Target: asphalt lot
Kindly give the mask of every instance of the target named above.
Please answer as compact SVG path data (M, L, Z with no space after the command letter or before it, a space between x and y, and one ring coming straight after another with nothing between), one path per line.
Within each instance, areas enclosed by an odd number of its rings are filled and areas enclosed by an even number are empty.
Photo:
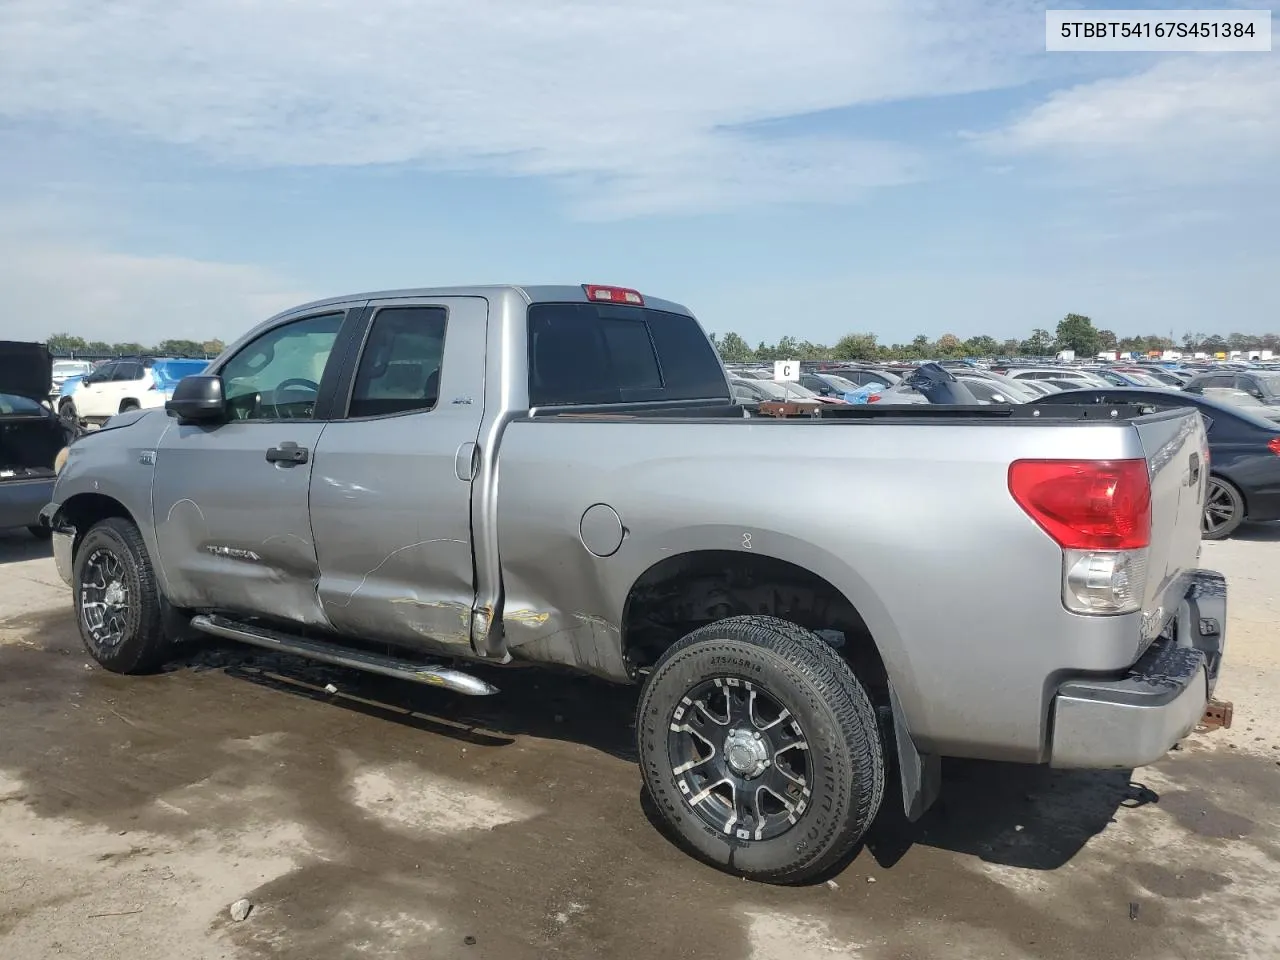
M161 676L123 679L89 666L46 546L20 533L0 534L0 958L130 960L297 958L697 958L731 960L1080 958L1273 958L1280 954L1280 629L1280 528L1251 526L1230 542L1205 544L1204 563L1227 573L1230 584L1228 651L1219 696L1236 701L1234 729L1193 735L1158 765L1128 773L1063 773L985 763L948 762L942 800L918 825L886 822L833 885L781 890L729 878L686 858L654 830L643 808L630 745L633 691L529 670L494 674L502 694L478 701L232 647L197 648ZM247 920L232 923L227 906L243 896L255 905Z

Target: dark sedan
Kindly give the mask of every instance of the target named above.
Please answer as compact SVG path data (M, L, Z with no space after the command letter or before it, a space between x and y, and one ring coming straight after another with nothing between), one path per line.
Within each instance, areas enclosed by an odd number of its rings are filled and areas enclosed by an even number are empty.
M1201 532L1206 539L1221 539L1230 536L1243 521L1270 521L1280 519L1280 424L1239 407L1185 392L1145 389L1083 389L1035 399L1030 403L1067 404L1138 404L1158 409L1194 407L1200 411L1206 422L1210 451L1210 475Z

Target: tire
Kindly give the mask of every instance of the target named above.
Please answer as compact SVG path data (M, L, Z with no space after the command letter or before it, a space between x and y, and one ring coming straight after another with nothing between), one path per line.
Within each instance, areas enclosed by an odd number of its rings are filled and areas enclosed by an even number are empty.
M65 400L59 405L58 412L60 418L66 423L74 427L78 428L80 423L77 411L74 402L70 400Z
M118 413L134 411L141 408L137 400L126 400L121 403Z
M637 714L637 746L644 783L660 818L695 856L735 875L776 884L810 883L844 862L863 837L879 810L885 787L885 753L874 709L863 687L847 663L815 634L794 624L769 616L732 617L696 630L671 647L657 663L642 691Z
M51 539L52 535L52 529L43 525L37 524L26 527L29 533L38 540L47 541Z
M1219 540L1231 536L1245 519L1246 511L1244 499L1238 488L1224 478L1212 474L1209 479L1202 518L1202 538L1210 540Z
M170 649L164 628L162 601L152 564L138 528L127 518L109 517L95 524L84 536L73 559L73 600L80 634L88 652L104 669L121 674L140 674L152 672L163 663Z

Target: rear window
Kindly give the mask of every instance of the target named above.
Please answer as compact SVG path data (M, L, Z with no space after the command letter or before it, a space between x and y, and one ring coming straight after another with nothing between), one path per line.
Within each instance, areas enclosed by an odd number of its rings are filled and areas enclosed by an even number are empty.
M549 303L531 305L528 312L529 336L529 390L531 406L707 399L729 401L728 387L715 352L695 320L687 316L643 307L587 303Z

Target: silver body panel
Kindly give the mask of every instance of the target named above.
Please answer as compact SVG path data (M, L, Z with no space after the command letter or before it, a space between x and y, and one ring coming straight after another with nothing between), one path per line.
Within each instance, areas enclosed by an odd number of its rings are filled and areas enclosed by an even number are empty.
M1200 418L1182 411L1126 422L955 421L866 422L529 416L526 314L530 302L585 300L581 287L478 287L365 294L299 307L264 323L228 348L210 372L265 328L335 306L359 309L387 304L440 305L449 309L439 404L431 411L379 418L183 427L160 411L116 418L102 431L76 443L53 496L56 504L88 492L113 497L135 518L158 562L165 592L176 605L270 617L449 656L562 664L618 681L630 681L622 634L628 594L640 576L660 561L696 551L733 551L784 560L827 580L851 602L869 627L917 746L922 752L1036 762L1048 759L1051 706L1060 679L1073 674L1124 671L1176 613L1199 547L1199 490L1189 482L1188 457L1205 443ZM1066 611L1062 599L1063 552L1009 496L1009 462L1021 458L1148 459L1152 472L1154 529L1143 612L1117 616L1081 616ZM263 449L291 439L313 451L305 467L265 463ZM647 305L687 314L685 307L646 298ZM608 542L612 513L620 519L617 547ZM808 479L802 492L794 485L798 463Z

